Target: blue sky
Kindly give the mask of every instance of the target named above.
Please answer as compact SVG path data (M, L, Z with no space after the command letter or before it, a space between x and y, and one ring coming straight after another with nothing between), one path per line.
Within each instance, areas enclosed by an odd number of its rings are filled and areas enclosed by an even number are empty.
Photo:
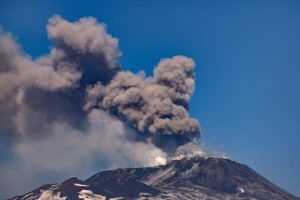
M92 16L107 24L109 32L114 36L119 38L120 48L123 53L121 60L122 68L137 72L143 69L150 76L153 68L161 58L182 54L193 58L197 64L196 72L197 78L195 94L192 99L190 109L192 116L200 120L203 131L203 141L205 145L226 153L233 159L246 164L288 191L299 196L300 192L300 94L299 90L300 82L300 1L265 1L261 0L245 1L149 1L72 1L0 1L0 24L7 30L13 33L22 45L24 50L35 57L49 52L50 42L47 38L45 27L49 18L54 14L58 14L72 22L84 16Z

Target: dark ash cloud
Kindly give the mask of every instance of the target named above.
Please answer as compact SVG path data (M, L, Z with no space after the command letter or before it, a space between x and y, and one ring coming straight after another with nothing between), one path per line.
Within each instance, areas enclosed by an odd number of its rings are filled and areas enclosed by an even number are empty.
M190 117L188 111L188 103L194 91L195 86L194 73L195 62L191 59L183 56L175 56L175 57L161 60L155 69L153 77L145 77L143 73L135 74L128 71L124 71L120 72L111 80L109 84L105 85L98 83L92 87L87 87L87 99L85 108L96 107L106 110L129 123L143 135L148 135L153 142L159 146L165 146L168 141L175 142L179 142L179 144L183 144L200 136L200 127L198 121ZM160 144L164 138L164 144Z
M25 53L10 33L0 30L0 146L2 137L9 137L14 138L11 146L13 156L0 165L0 186L5 190L1 195L10 195L30 189L33 184L40 185L47 181L49 176L61 178L78 174L83 176L88 174L81 174L83 168L89 173L98 171L99 161L104 168L134 166L145 166L161 164L183 152L198 152L202 150L195 145L200 136L200 126L198 121L189 116L189 101L193 94L195 88L194 61L190 58L183 56L175 56L171 58L162 59L155 68L152 77L146 77L143 72L136 74L129 71L122 71L118 61L121 55L117 39L108 33L106 25L91 17L85 17L74 22L70 22L58 16L53 16L49 21L47 26L48 36L52 41L52 46L49 54L33 59ZM11 179L12 175L17 178Z
M118 46L118 39L111 36L106 30L106 25L102 23L98 23L96 19L91 17L86 17L82 18L76 22L71 23L63 19L59 16L53 16L49 21L47 28L49 37L53 40L54 45L51 51L52 59L56 65L65 64L73 65L79 67L83 73L81 81L87 84L96 81L107 82L114 76L119 69L118 59L121 55Z
M1 115L0 122L2 129L18 134L27 135L41 134L45 128L50 128L55 121L67 121L69 124L80 127L86 116L86 114L82 109L85 93L85 88L88 83L94 83L99 80L104 83L111 79L117 72L119 68L117 61L121 54L118 48L118 40L107 33L105 24L99 23L93 18L82 18L77 22L71 23L58 16L51 17L47 26L49 38L53 40L53 45L50 54L33 60L21 50L20 46L16 43L10 34L2 30L0 34L0 111L6 115Z

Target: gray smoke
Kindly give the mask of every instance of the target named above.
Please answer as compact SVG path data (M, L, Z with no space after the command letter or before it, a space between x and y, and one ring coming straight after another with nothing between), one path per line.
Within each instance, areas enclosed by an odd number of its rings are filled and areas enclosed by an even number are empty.
M161 141L165 138L173 142L179 142L183 144L199 136L200 130L198 121L189 117L187 105L195 89L194 71L195 64L192 59L182 56L176 56L169 59L163 59L155 68L153 77L146 78L143 73L135 74L127 71L118 73L110 82L107 86L99 83L87 89L87 99L85 107L87 109L95 107L109 111L113 114L128 122L141 133L145 135L149 135L152 141L159 146L166 146L165 140L163 145L160 145Z
M134 130L127 128L125 124L105 112L101 110L93 109L88 114L88 120L89 128L84 131L76 129L64 123L57 122L53 124L51 130L43 130L48 137L34 138L29 138L23 137L19 142L14 145L14 150L17 158L7 163L0 165L0 186L1 190L0 197L1 199L31 190L36 186L51 182L58 182L74 176L84 179L102 169L108 169L133 166L150 166L162 164L166 163L166 154L152 144L153 143L137 142L128 138L128 134L134 134Z
M51 52L52 59L55 65L72 65L79 68L83 72L83 76L81 80L84 84L92 83L96 81L107 82L112 78L119 69L118 60L121 54L118 48L118 40L106 32L106 25L102 23L98 23L96 19L91 17L85 17L76 22L71 23L58 16L54 16L49 21L47 28L49 37L53 40L54 45Z
M34 61L27 55L22 52L20 48L15 42L10 34L2 31L0 33L0 109L1 113L0 122L2 132L9 132L25 134L25 129L23 125L28 125L29 123L25 122L27 113L29 109L24 100L28 97L26 92L31 88L51 93L69 88L75 87L76 82L80 79L81 73L72 67L66 66L61 66L56 68L45 61L50 58L44 57L40 58ZM47 104L43 106L47 109ZM39 101L37 98L35 101Z
M27 190L34 185L39 185L49 181L49 176L64 178L77 174L85 176L100 170L99 166L105 168L115 167L144 166L163 164L172 156L176 156L175 150L184 145L192 143L200 137L200 127L198 121L189 116L189 101L195 89L194 62L191 58L180 56L161 60L154 70L153 77L146 77L143 72L137 74L127 71L121 71L118 61L121 54L118 45L118 40L107 33L106 25L91 17L83 18L75 22L69 22L59 16L50 17L47 27L48 35L52 42L52 46L49 54L34 59L23 51L10 33L0 30L0 146L6 142L2 138L9 137L13 138L10 145L11 158L0 164L0 186L5 189L0 195L10 195ZM195 149L188 146L178 149ZM87 174L81 174L84 168ZM12 175L19 178L11 179Z
M89 83L94 83L97 81L105 82L111 79L119 69L117 61L121 53L118 49L118 40L110 35L106 32L106 26L97 22L94 18L82 18L78 22L70 23L58 16L51 17L47 26L49 38L53 40L53 46L49 55L32 60L30 56L25 54L9 33L2 31L0 33L0 107L1 114L0 121L2 133L28 134L32 135L37 134L42 134L44 129L49 129L55 121L65 121L74 126L81 127L86 117L86 113L82 110L82 106L85 94L85 86Z

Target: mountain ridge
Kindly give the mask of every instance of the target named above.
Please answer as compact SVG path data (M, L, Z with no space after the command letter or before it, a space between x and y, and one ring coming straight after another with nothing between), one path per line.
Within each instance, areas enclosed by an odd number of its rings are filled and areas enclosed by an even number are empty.
M99 172L84 181L74 178L69 179L59 184L50 184L42 186L28 193L8 199L9 200L35 200L33 199L44 200L52 199L61 200L92 199L96 200L105 199L200 199L210 199L214 200L221 199L245 199L299 200L299 198L292 195L280 188L263 177L246 165L224 158L201 157L198 156L194 157L186 157L179 160L174 160L164 165L154 167L134 168L123 168Z

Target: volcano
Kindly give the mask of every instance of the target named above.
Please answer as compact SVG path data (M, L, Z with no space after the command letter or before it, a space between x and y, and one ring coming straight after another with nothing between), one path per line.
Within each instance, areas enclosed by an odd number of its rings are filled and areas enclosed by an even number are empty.
M44 185L30 192L23 195L13 197L7 200L80 200L105 200L109 199L114 200L121 199L125 200L134 199L166 199L173 200L198 199L221 200L225 199L246 200L253 199L264 200L299 200L300 198L295 197L269 181L247 166L228 159L221 158L203 157L186 157L180 160L175 160L171 161L165 165L155 167L133 168L128 168L112 170L100 172L83 181L76 178L69 179L61 183Z

